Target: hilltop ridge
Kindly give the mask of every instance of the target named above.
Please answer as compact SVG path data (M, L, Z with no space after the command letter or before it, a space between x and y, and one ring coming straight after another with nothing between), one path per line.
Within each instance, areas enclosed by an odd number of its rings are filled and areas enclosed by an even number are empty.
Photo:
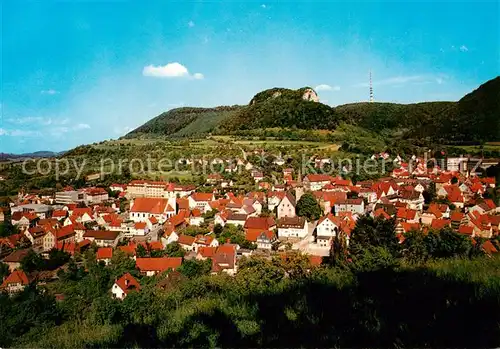
M212 133L228 134L241 130L262 129L278 127L285 128L334 130L341 123L352 124L374 132L381 132L385 130L399 131L407 139L426 139L438 142L466 142L495 141L500 140L500 77L496 77L480 86L456 102L426 102L410 104L386 103L370 103L366 102L341 105L334 108L321 103L316 92L311 87L304 87L296 90L276 87L256 93L246 106L224 106L212 108L198 108L186 107L174 109L161 114L127 134L125 138L166 136L171 138L203 136Z

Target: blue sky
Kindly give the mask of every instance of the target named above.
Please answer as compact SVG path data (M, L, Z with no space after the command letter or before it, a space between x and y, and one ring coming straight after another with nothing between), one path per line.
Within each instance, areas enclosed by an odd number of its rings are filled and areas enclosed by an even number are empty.
M500 13L497 1L477 2L337 1L129 1L41 1L3 0L1 4L2 36L0 152L26 152L38 150L65 150L78 145L118 137L160 113L179 106L215 106L247 103L257 91L276 86L294 88L305 86L317 87L322 102L334 105L368 100L368 74L372 69L375 100L406 103L433 100L456 100L500 73Z

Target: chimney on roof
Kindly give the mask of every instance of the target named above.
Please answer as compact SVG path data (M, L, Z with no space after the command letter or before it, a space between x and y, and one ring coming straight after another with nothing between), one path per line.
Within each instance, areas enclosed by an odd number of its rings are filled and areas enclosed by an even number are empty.
M125 285L128 286L129 285L129 281L128 278L125 278Z

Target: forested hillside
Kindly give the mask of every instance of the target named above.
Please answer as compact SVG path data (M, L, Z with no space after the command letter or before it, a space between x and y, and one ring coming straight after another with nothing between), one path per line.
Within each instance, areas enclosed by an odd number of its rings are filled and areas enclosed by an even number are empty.
M260 92L253 97L248 105L242 106L208 108L183 108L175 109L160 115L130 133L125 137L150 136L160 135L174 137L188 137L205 135L212 132L223 134L244 130L274 128L323 129L334 130L341 123L352 124L376 132L397 131L404 139L427 140L440 143L452 142L462 143L500 140L500 76L489 81L457 102L430 102L411 104L379 103L358 103L342 105L334 108L315 101L315 92L309 88L295 90L275 88Z
M238 106L223 106L212 108L202 108L186 107L173 109L159 115L127 134L126 138L140 137L141 135L150 136L190 137L202 135L213 130L213 128L223 121L231 117L237 111L242 108Z

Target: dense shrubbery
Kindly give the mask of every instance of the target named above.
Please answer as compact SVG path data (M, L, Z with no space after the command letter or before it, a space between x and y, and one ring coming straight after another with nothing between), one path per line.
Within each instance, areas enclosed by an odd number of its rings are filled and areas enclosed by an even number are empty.
M427 235L408 234L402 247L395 238L393 222L363 217L351 235L349 259L345 252L334 254L321 267L311 267L306 256L292 254L285 258L276 257L272 259L254 258L240 260L238 274L234 277L222 275L208 276L211 261L186 261L179 270L184 276L165 290L156 288L155 284L166 276L142 277L134 270L134 261L116 253L109 268L95 262L91 251L82 259L77 256L78 263L71 262L65 272L60 272L60 281L48 286L49 292L44 293L31 287L16 297L0 296L0 345L30 347L304 347L489 347L499 346L500 330L497 325L500 320L500 259L472 255L473 244L449 231L443 231L425 240ZM124 301L112 300L109 291L115 279L127 271L133 273L141 283L141 292L130 293ZM417 257L423 249L428 260L408 258L410 249ZM64 294L64 300L56 303L50 293Z

